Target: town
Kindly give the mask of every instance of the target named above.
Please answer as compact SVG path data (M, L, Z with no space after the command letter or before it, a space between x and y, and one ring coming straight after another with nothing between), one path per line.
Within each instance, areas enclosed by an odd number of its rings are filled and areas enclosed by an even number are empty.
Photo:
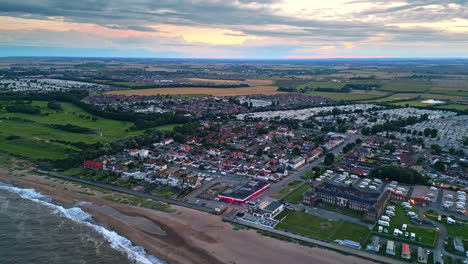
M326 81L308 80L304 83L280 68L273 70L240 70L223 76L224 64L211 66L211 71L148 71L139 69L97 70L95 64L78 64L58 71L47 68L26 69L15 67L6 69L0 80L0 125L6 127L0 137L7 152L37 160L37 170L47 176L128 194L162 203L185 207L215 215L238 230L251 228L264 235L304 245L318 246L381 263L466 263L468 256L468 216L466 212L466 193L468 189L468 116L464 110L405 103L412 99L381 102L381 96L392 98L393 94L385 95L376 90L377 99L349 100L339 99L354 93L328 90L318 85L347 85L355 90L380 88L362 83L361 77L339 78L333 75ZM107 201L124 204L120 197L106 196ZM258 79L264 75L281 80ZM158 208L159 204L150 204L148 208Z

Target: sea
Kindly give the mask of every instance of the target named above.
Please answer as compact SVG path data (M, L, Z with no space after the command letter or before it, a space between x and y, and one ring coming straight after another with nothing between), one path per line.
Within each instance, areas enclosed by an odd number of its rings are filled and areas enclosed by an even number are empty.
M50 197L39 193L32 189L23 189L0 181L0 264L20 264L51 264L55 263L64 264L84 263L113 264L128 264L132 263L143 264L163 264L164 262L151 255L147 254L143 248L132 244L128 239L107 228L103 225L94 221L91 216L80 209L78 205L70 207L52 203Z

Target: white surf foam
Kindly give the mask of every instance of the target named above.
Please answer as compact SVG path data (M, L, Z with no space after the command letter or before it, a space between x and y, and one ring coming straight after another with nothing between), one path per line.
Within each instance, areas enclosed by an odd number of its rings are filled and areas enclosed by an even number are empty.
M22 198L37 202L47 207L52 209L54 213L62 215L74 221L88 226L92 228L100 234L110 243L111 247L127 254L128 258L140 264L163 264L164 262L151 255L147 254L142 247L134 245L126 238L113 231L109 230L102 226L91 223L92 219L90 215L83 211L79 207L65 208L59 205L52 204L50 197L37 192L33 189L24 189L13 186L12 185L0 182L0 189L2 189L20 195Z

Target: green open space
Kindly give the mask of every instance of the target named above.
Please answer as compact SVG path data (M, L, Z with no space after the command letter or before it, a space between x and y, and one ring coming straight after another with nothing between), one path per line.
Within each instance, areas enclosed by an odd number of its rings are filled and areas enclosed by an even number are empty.
M437 231L432 227L419 227L407 216L405 211L403 207L399 204L395 204L395 216L391 217L390 226L388 227L383 227L388 230L388 234L383 232L378 234L378 223L372 232L376 235L398 241L410 244L414 244L434 248L437 237ZM416 237L416 241L411 241L410 236L406 237L405 236L399 237L393 236L393 232L395 228L396 228L404 232L408 232L408 234L415 233ZM402 230L402 225L407 223L407 230L405 231ZM421 242L419 242L419 238L421 238Z
M337 101L344 100L352 101L361 100L365 100L377 98L382 96L383 95L368 93L355 93L327 92L320 92L313 91L305 93L306 95L319 96L326 97Z
M361 244L365 242L370 231L366 226L341 220L335 221L331 221L327 219L297 211L291 211L280 223L276 224L276 228L312 237L326 240L345 239L360 242Z
M295 203L299 202L302 198L303 193L304 193L312 187L308 184L303 184L303 185L299 187L295 190L287 195L284 199L284 200L288 202Z
M63 110L58 111L47 108L47 102L41 101L32 101L31 105L41 108L41 114L30 114L6 112L5 108L0 108L0 148L5 151L27 158L34 159L62 159L78 151L82 151L77 147L70 144L81 142L86 144L103 143L130 135L134 135L142 133L142 131L129 131L129 129L134 124L130 122L124 122L97 117L70 103L60 103ZM89 129L90 133L76 133L54 128L52 124L65 125L70 124ZM163 130L172 130L176 125L172 124L163 126L157 128ZM10 102L1 101L0 105L8 105Z
M441 105L434 108L448 110L458 110L463 111L468 109L468 105L462 104L447 104L445 105Z
M394 92L413 92L422 93L426 92L432 88L434 86L430 85L424 85L412 84L392 83L387 83L382 86L379 90L389 91Z
M407 101L397 102L392 103L392 105L394 105L404 107L408 106L409 107L422 107L433 106L434 104L423 103L421 102L425 100L424 99L420 99L420 100Z
M446 216L442 217L440 223L445 227L447 231L447 235L453 237L459 236L465 240L468 240L468 222L462 221L454 216L449 216L452 218L457 222L454 224L448 224L446 220L447 220ZM424 213L429 219L433 220L438 221L438 216L439 214L433 211L428 211Z
M269 196L276 199L279 199L301 184L303 182L299 181L293 181L276 192L273 194Z
M343 221L342 223L332 235L331 234L330 240L342 240L346 239L354 241L359 242L362 246L366 240L370 230L367 226L356 224L351 222Z

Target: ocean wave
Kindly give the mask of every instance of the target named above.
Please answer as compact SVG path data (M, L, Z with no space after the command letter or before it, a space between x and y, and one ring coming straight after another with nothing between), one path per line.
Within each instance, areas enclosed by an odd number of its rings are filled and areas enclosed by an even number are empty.
M88 226L92 228L101 235L109 242L111 247L127 254L129 259L140 264L163 264L166 263L153 256L146 253L143 247L133 245L131 241L115 232L108 229L102 226L92 223L92 217L78 207L66 208L62 206L51 203L51 198L38 192L33 189L22 189L9 184L0 182L0 189L2 189L17 194L23 198L39 203L53 210L53 213L61 215L74 221Z

